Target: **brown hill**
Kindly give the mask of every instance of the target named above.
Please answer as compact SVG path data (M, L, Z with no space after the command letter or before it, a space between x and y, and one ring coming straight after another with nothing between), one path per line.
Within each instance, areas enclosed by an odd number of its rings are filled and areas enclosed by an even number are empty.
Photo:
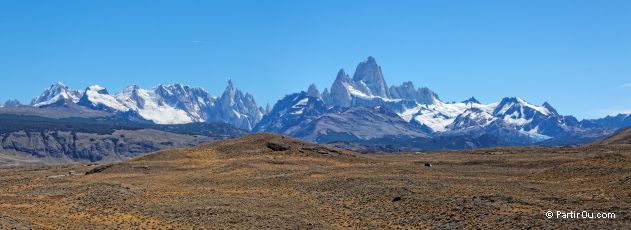
M628 127L617 132L612 135L601 140L595 142L594 144L608 145L625 144L631 144L631 127Z
M314 144L286 136L270 133L258 133L241 138L226 140L194 147L188 148L161 151L134 159L130 162L141 162L161 160L174 160L178 159L199 160L206 160L210 157L221 158L233 158L248 157L267 156L271 157L276 156L291 156L324 157L349 158L356 158L356 153L346 150L320 145Z
M247 164L256 167L267 167L267 164L278 165L288 164L297 165L296 161L300 161L299 165L304 166L306 170L323 165L329 165L342 163L347 164L351 162L365 162L369 160L360 156L356 152L326 146L314 144L286 136L270 133L257 133L242 138L226 140L192 147L163 150L133 159L129 161L103 167L102 173L135 173L140 172L167 173L171 170L198 168L206 168L213 165L231 162L227 168L238 168Z

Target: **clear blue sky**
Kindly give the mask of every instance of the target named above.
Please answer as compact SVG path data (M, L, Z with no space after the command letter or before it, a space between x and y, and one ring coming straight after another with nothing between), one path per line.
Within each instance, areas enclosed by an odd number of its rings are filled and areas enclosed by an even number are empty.
M370 55L374 56L382 67L388 84L398 84L409 79L419 86L428 86L448 101L459 101L474 95L483 102L497 101L505 96L518 96L537 104L548 101L562 113L588 118L621 112L631 112L631 1L560 1L349 1L110 1L0 1L0 100L16 98L26 104L52 83L60 81L76 89L82 89L91 84L101 84L114 93L132 82L148 89L160 83L181 83L206 88L212 95L219 95L231 77L238 88L253 94L259 104L273 103L286 94L306 89L311 82L322 89L331 85L339 68L345 68L351 75L357 63Z

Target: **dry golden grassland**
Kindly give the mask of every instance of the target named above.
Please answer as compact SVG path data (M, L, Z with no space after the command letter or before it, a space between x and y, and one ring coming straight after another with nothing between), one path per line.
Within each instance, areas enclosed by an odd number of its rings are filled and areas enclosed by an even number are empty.
M197 147L162 151L108 167L101 165L73 165L0 169L0 228L35 229L150 229L251 228L258 229L281 228L319 229L360 228L377 229L402 227L407 228L503 229L510 228L575 228L628 229L631 225L631 146L625 145L572 148L503 148L463 151L393 154L363 154L305 143L291 138L269 134L257 134L240 139L224 141ZM547 211L571 211L614 212L616 219L571 219L545 218ZM101 172L83 175L94 168L102 168ZM77 175L68 175L68 171L75 171Z

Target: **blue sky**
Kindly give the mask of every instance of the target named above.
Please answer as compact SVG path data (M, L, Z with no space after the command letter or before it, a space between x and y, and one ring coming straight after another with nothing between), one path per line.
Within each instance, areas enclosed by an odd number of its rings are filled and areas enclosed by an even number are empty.
M410 80L418 86L428 86L446 101L461 101L473 95L483 102L497 101L506 96L518 96L538 105L548 100L559 112L583 118L591 118L621 112L631 113L631 1L357 1L30 1L0 1L0 101L14 98L27 102L51 84L60 81L75 89L83 89L90 84L101 84L113 93L132 83L149 88L161 83L181 83L206 88L212 95L220 95L230 77L238 88L253 94L259 104L273 103L286 94L306 89L311 82L322 89L331 85L339 68L345 68L351 75L357 63L373 55L382 67L388 84L398 84Z

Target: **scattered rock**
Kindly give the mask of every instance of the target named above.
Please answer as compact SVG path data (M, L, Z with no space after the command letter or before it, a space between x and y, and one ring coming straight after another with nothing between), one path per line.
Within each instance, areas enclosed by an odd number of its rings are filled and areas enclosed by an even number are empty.
M424 166L427 167L432 167L432 164L430 163L425 163Z
M289 149L288 147L275 143L269 142L268 144L267 142L267 147L272 150L275 151L285 151Z
M401 197L398 196L396 197L392 200L392 202L396 202L401 200Z
M134 169L138 169L149 170L150 168L150 166L146 166L146 165L144 166L135 166L131 167Z
M47 176L46 178L57 178L64 177L67 175L55 175L51 176Z
M112 167L112 164L107 164L109 165L105 165L103 166L97 167L86 172L85 175L91 175L89 174L99 173L103 171L108 168Z

